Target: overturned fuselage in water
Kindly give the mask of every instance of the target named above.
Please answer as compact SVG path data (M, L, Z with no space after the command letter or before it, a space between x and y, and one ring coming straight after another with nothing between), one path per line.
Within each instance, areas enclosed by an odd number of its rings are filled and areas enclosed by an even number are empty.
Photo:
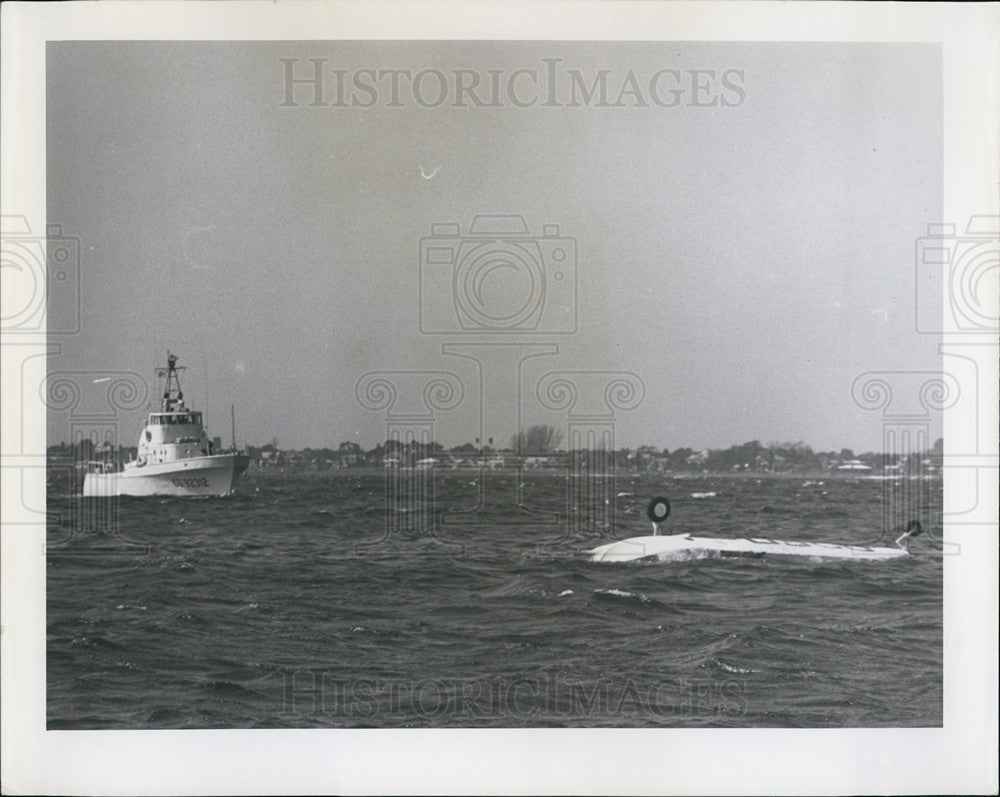
M653 524L654 535L636 537L600 546L587 552L593 562L625 562L650 558L666 561L702 558L784 556L863 560L888 560L908 556L906 541L921 534L922 528L918 521L911 521L892 547L838 544L834 543L778 540L754 537L742 539L696 537L689 534L674 534L662 535L658 533L659 525L670 516L670 503L665 497L653 498L648 507L647 514Z

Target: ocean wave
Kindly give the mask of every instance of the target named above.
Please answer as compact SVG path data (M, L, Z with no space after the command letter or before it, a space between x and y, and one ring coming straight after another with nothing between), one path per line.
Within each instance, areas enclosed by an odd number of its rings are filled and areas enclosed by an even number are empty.
M602 601L647 607L661 607L666 608L665 604L642 593L614 588L607 588L593 590L592 596L595 600Z
M150 541L135 552L110 535L71 535L66 556L49 555L46 573L47 721L54 728L395 727L663 727L932 726L941 722L942 557L936 521L912 547L913 556L879 565L799 560L658 561L608 566L589 562L585 551L603 543L649 533L644 504L651 495L679 496L672 520L695 536L843 541L881 525L880 485L836 483L802 486L804 479L678 479L666 474L619 474L601 489L556 473L497 480L450 473L434 484L431 525L415 533L386 519L383 507L399 503L381 472L372 475L250 473L246 492L226 501L122 500L115 526L125 537ZM416 694L416 707L398 709L394 695ZM62 539L73 528L52 524L49 539ZM929 493L931 514L941 510L940 490ZM717 500L689 500L691 492L717 492ZM483 507L476 509L476 486L483 488Z
M724 672L735 674L755 674L760 672L759 670L751 668L746 668L735 665L728 664L720 660L714 658L710 661L714 666Z
M198 684L198 689L215 697L228 698L252 698L260 695L257 691L246 687L241 684L225 680L212 680Z

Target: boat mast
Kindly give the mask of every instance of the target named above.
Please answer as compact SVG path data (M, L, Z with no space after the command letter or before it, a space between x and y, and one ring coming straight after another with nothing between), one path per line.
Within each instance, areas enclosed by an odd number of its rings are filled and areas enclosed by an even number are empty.
M235 405L231 403L231 420L232 442L232 448L235 452L237 449L236 445L235 428Z
M167 368L156 368L158 378L164 379L164 388L162 396L161 412L170 412L176 409L183 409L183 396L178 373L185 368L176 366L178 357L168 351Z

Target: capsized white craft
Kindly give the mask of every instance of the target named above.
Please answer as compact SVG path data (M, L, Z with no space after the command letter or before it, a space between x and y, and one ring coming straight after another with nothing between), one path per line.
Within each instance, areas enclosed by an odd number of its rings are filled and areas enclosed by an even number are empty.
M906 540L919 535L923 530L917 520L910 521L905 530L895 541L895 547L849 545L821 542L801 542L752 537L745 539L698 537L687 534L659 535L659 525L669 517L671 510L669 500L657 496L648 505L647 515L653 524L654 535L635 537L603 545L588 551L592 562L623 562L652 558L669 561L697 558L777 555L860 560L888 560L907 556Z

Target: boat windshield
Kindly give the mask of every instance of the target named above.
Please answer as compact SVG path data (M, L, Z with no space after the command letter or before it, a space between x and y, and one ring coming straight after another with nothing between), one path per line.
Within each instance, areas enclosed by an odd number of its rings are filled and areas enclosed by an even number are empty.
M189 413L158 413L150 415L150 425L187 425L196 424L200 425L202 422L202 412L191 412Z

